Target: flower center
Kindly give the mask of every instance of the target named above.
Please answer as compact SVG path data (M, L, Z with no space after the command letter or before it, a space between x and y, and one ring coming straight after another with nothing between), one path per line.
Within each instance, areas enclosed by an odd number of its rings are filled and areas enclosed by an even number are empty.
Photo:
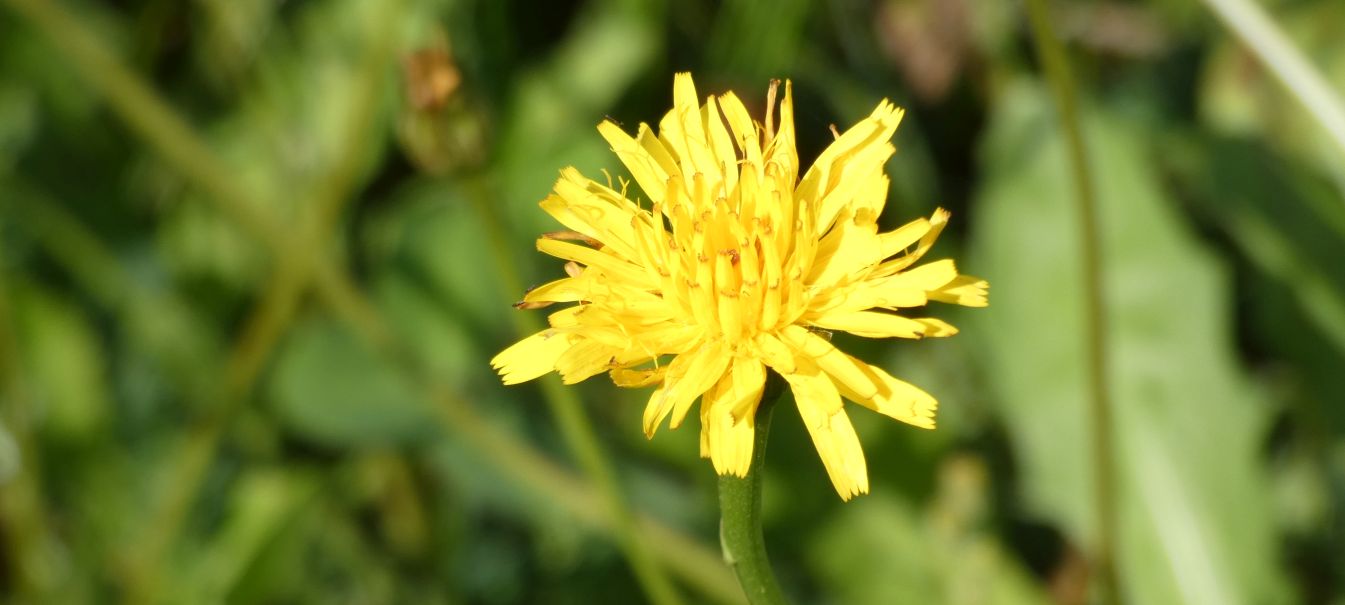
M689 192L671 178L669 198L674 205L656 204L653 211L672 227L668 237L668 267L659 272L664 276L665 293L670 292L689 321L701 328L708 339L722 338L731 345L792 323L803 312L804 276L814 247L808 212L799 213L792 186L792 176L786 178L776 163L759 164L742 160L733 188L727 191L724 181L708 185L701 174L696 174Z

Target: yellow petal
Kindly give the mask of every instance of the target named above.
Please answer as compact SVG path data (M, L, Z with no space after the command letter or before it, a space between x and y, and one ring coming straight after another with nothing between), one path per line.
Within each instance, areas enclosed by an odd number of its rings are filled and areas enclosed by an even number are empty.
M904 250L924 236L930 229L930 223L928 219L921 218L910 222L890 232L884 233L879 236L882 254L882 258L886 259Z
M657 368L642 370L623 368L613 369L609 374L616 386L627 388L637 388L649 386L663 381L667 366L662 366Z
M522 383L539 377L555 369L557 361L572 345L570 337L550 329L532 335L507 348L492 359L490 364L498 371L506 385Z
M893 309L923 306L928 302L926 290L914 287L900 280L894 281L889 278L870 281L860 284L837 301L835 306L819 309L819 311L859 311L875 308Z
M555 362L555 369L561 374L564 385L575 384L595 375L606 371L612 367L614 356L623 349L614 347L592 338L587 338L576 343L562 354Z
M664 201L665 184L669 176L678 171L676 162L665 146L652 132L647 125L641 123L637 138L633 138L611 121L605 121L598 126L600 133L608 142L620 161L625 165L639 186L652 203L660 203Z
M528 291L525 295L523 301L527 303L542 303L575 302L583 299L591 294L592 288L596 285L590 280L582 280L578 278L563 278L539 286Z
M715 455L713 449L718 443L718 437L714 432L719 428L712 420L712 410L708 402L717 386L711 389L704 395L700 413L701 431L699 437L699 449L700 457L713 460ZM717 474L723 474L718 472L718 467L716 467Z
M896 274L871 279L823 293L811 300L809 319L829 314L859 311L875 308L893 309L923 306L933 297L932 293L951 286L957 279L956 267L951 259L944 259ZM968 299L974 301L974 287L967 290ZM949 293L947 297L961 297L961 291L956 294Z
M933 429L937 403L934 397L917 387L895 378L880 367L868 365L867 370L873 380L882 386L873 397L863 397L856 393L848 392L843 385L838 385L846 398L868 408L897 420L922 428Z
M719 191L710 191L713 197L726 197L735 189L738 179L738 158L735 151L732 140L721 116L720 109L714 97L710 97L702 110L702 117L706 126L709 149L714 154L716 180L721 181L723 189Z
M914 318L914 320L926 326L925 337L945 337L952 336L958 333L957 328L940 319L934 318Z
M742 102L734 93L728 92L720 97L720 107L728 123L742 156L750 166L760 166L762 159L762 152L757 130L754 123Z
M775 131L773 140L767 142L768 148L763 161L777 165L783 171L783 175L788 182L792 183L797 176L799 164L796 147L795 138L794 112L792 94L792 82L786 79L784 97L780 104L779 123Z
M928 299L972 307L986 307L988 303L987 291L989 283L980 278L964 275L960 275L948 284L928 293Z
M823 406L823 411L829 415L842 409L843 403L836 385L815 360L805 355L799 354L791 349L789 353L793 358L794 370L789 372L783 372L778 367L772 366L790 385L792 391L797 399L801 397L811 401L813 405Z
M818 225L825 228L845 206L851 202L856 192L864 185L863 178L873 174L874 167L881 167L894 150L888 142L894 134L904 112L884 100L870 116L849 129L827 147L800 181L797 191L800 198L819 200Z
M781 332L781 339L792 347L799 353L810 358L825 372L848 391L863 397L872 397L878 393L879 386L867 370L867 365L843 353L824 338L801 326L791 325Z
M928 326L916 320L892 314L868 311L853 311L849 312L830 312L810 321L813 325L828 329L845 331L860 336L874 338L898 337L903 338L923 338L928 330Z
M931 248L950 218L950 212L941 208L937 208L929 220L929 228L921 237L915 250L908 254L903 255L883 263L878 267L875 273L879 275L890 275L911 266L916 262Z
M720 346L703 346L677 356L669 365L662 386L654 392L645 411L643 422L646 435L651 438L660 423L672 413L673 417L670 428L679 426L690 406L707 390L719 380L728 364L730 357Z
M806 381L790 380L799 412L838 494L845 500L869 491L866 463L858 437L846 413L831 402L831 398L840 399L834 385L828 389L822 384L831 385L831 381L825 377L815 377Z
M634 261L639 258L633 230L647 226L640 209L617 192L583 177L573 168L567 168L554 186L554 192L539 204L541 208L566 227L610 246L623 258Z
M644 355L649 358L653 358L659 355L684 351L693 346L702 338L702 331L694 326L689 326L679 321L670 321L652 325L638 327L631 335Z
M696 174L709 174L714 168L714 161L710 154L705 127L691 73L681 72L675 75L674 84L674 108L667 113L659 125L659 136L677 159L682 174L689 178Z
M553 328L562 329L572 328L579 325L578 315L585 310L585 306L580 306L570 307L554 312L548 316L549 325Z
M750 356L742 355L734 358L727 384L721 382L726 390L723 397L735 419L741 419L755 415L762 396L767 377L765 368L759 360Z
M876 223L858 224L853 220L841 220L820 243L809 275L806 280L810 286L824 289L832 286L864 268L877 264L882 259Z
M782 375L793 373L797 371L796 356L792 350L775 336L769 333L761 333L755 342L756 352L764 363Z
M956 266L952 259L942 259L913 268L888 278L892 283L907 287L929 291L938 289L952 282L957 276Z
M692 365L678 383L672 387L670 395L674 400L669 428L676 429L683 422L687 413L698 397L721 379L728 368L733 357L720 346L709 346L701 349L702 353L699 357L699 362Z
M722 475L729 474L741 477L745 476L750 466L754 443L754 413L739 419L732 413L736 403L734 399L741 395L736 390L734 378L726 375L715 387L706 392L702 406L702 423L704 454L711 459L717 473ZM759 388L755 398L761 397Z
M644 268L598 250L564 241L543 238L537 241L537 249L542 252L566 260L570 260L598 270L608 274L614 278L634 284L654 286L649 274Z
M876 223L886 203L890 181L883 171L883 165L875 166L873 172L869 177L864 178L860 188L858 189L850 206L859 222Z

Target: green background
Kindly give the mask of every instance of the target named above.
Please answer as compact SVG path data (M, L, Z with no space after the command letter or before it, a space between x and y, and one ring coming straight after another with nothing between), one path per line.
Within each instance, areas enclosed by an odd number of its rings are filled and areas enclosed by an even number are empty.
M672 73L693 70L701 95L734 89L760 119L769 78L792 79L803 163L886 97L909 109L895 140L887 229L946 206L954 220L933 253L992 283L989 309L931 308L963 332L940 341L875 341L837 336L846 349L926 389L940 399L939 429L925 432L857 409L852 414L867 455L873 493L842 504L790 406L776 413L766 470L765 535L784 588L799 603L1087 604L1095 534L1080 232L1065 144L1019 3L975 0L569 1L4 0L0 6L0 601L7 603L638 603L645 599L612 535L612 516L573 455L552 411L577 395L632 507L650 526L643 535L688 602L735 603L743 598L718 553L715 475L697 455L697 423L645 440L639 423L647 390L619 391L602 376L566 390L501 386L486 362L544 316L510 308L525 288L561 276L560 262L532 251L535 235L559 228L536 206L564 166L597 179L625 174L594 126L606 116L626 126L656 122L671 104ZM1074 62L1100 211L1119 509L1118 565L1127 604L1345 604L1345 154L1201 4L1180 0L1057 2L1051 14ZM1273 1L1271 13L1339 91L1345 88L1345 5L1335 0ZM456 84L433 103L414 102L428 64Z

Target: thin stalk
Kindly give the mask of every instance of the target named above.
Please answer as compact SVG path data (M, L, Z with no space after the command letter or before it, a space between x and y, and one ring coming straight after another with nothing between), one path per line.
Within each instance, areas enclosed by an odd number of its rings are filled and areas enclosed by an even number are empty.
M147 321L186 307L169 293L152 293L130 276L115 259L116 254L68 214L30 187L11 180L0 180L3 190L22 195L0 196L0 210L13 212L51 258L98 303L109 310L126 330L138 334L138 341L151 345L146 353L168 367L203 357L156 339L157 331L148 329ZM553 505L580 524L609 536L614 535L614 516L589 482L555 463L548 456L476 412L470 404L424 369L409 362L410 355L395 355L398 351L380 350L401 367L407 367L418 385L435 402L442 428L480 456L497 474ZM744 601L733 577L718 555L684 533L646 516L639 516L640 531L660 547L654 553L689 585L698 589L709 602L738 605ZM221 363L192 363L168 374L191 399L210 402L219 389L207 370Z
M52 535L53 526L46 512L48 508L44 502L42 478L37 474L42 465L33 429L34 423L32 401L21 366L21 353L11 306L13 294L9 288L5 259L0 255L0 430L7 430L13 443L15 456L9 463L16 465L0 486L0 531L6 556L5 576L12 578L11 591L19 602L42 602L50 600L59 579L54 554L59 548Z
M721 475L718 480L721 517L720 537L724 558L734 570L745 594L752 605L779 605L787 602L772 570L765 546L761 520L761 507L763 495L764 460L772 415L778 398L783 391L783 380L772 371L755 416L753 453L749 470L745 476Z
M569 389L565 388L556 376L545 376L540 381L544 398L560 429L565 442L583 469L599 490L613 516L613 529L618 542L630 564L638 582L651 602L660 605L676 605L682 602L673 585L641 535L630 507L620 489L613 470L579 398ZM524 285L517 269L518 263L505 229L496 216L485 175L480 175L475 182L468 183L469 195L486 230L506 297L517 296L524 291ZM514 322L519 336L523 337L544 329L540 321L534 314L515 313Z
M1243 43L1263 65L1304 107L1323 128L1341 153L1345 155L1345 103L1323 76L1289 40L1261 6L1250 0L1202 0Z
M610 509L611 503L584 479L518 439L475 412L471 406L446 389L434 387L431 391L446 429L469 445L505 475L566 511L581 524L616 534L618 518ZM689 585L698 589L707 601L729 605L737 605L744 602L741 592L721 558L684 534L644 515L636 515L640 535L659 546L655 553L670 570L676 572Z
M1091 457L1094 468L1094 500L1097 535L1093 562L1097 573L1097 592L1103 604L1114 605L1120 602L1115 563L1117 489L1115 475L1112 416L1108 373L1107 324L1101 248L1102 228L1075 93L1075 86L1066 49L1055 33L1045 0L1027 0L1026 4L1036 49L1053 93L1066 138L1069 160L1076 188L1084 288L1089 398L1089 414L1093 436Z
M280 221L263 205L253 204L249 193L239 186L232 174L191 129L143 80L124 66L92 32L58 4L45 0L0 0L32 23L71 63L75 68L146 143L167 163L205 193L203 199L213 204L261 242L272 254L279 255L285 252L287 235ZM324 302L367 340L380 345L382 351L402 349L388 331L386 320L353 283L348 275L326 259L318 259L315 271L315 285ZM711 567L704 565L687 566L664 548L657 553L671 561L670 567L684 574L688 582L706 588L722 586L719 580L709 575ZM620 541L620 533L614 525L607 526ZM679 535L672 530L664 528L663 536ZM709 591L722 597L723 591Z
M366 30L367 53L363 61L335 161L305 200L304 213L297 236L281 243L284 248L259 303L252 310L231 352L224 373L225 404L212 412L194 431L172 470L173 482L143 540L135 540L135 554L143 567L135 572L128 602L151 602L164 552L173 545L231 422L246 404L262 372L300 305L302 295L308 291L323 252L327 250L338 220L351 199L360 160L365 155L368 133L377 115L377 102L385 81L386 66L391 62L390 34L398 7L389 5Z
M288 249L289 230L269 212L266 204L256 203L224 161L214 154L185 121L141 78L120 61L97 35L59 4L48 0L0 0L28 20L59 51L64 54L76 71L109 103L109 107L169 165L205 194L203 198L254 236L278 256ZM359 294L348 275L328 262L320 262L315 270L317 290L324 299L366 337L376 341L387 340L386 325L379 323L376 311Z

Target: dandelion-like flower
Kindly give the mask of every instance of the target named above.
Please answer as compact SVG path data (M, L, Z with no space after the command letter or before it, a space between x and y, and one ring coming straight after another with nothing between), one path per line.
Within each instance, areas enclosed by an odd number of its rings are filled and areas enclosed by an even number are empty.
M944 209L881 234L876 223L888 193L884 165L896 149L889 143L904 113L887 101L835 140L800 179L790 85L786 81L778 130L771 119L774 86L764 126L755 122L732 91L699 104L691 75L675 76L674 107L660 122L657 135L644 123L633 137L608 120L597 127L650 202L648 207L628 197L626 183L614 190L567 167L541 207L569 230L540 237L538 250L566 261L567 277L531 289L519 305L526 308L578 303L549 315L549 327L511 346L492 360L506 384L518 384L557 370L568 385L607 371L619 387L656 386L642 418L647 437L667 418L678 428L699 398L701 422L700 451L720 474L746 475L752 459L754 420L770 368L788 382L802 418L835 487L843 500L868 491L867 468L859 441L843 406L843 398L914 426L933 429L936 400L925 392L833 347L828 330L875 338L945 337L957 330L942 320L899 313L935 301L978 307L987 305L985 280L959 274L949 258L918 265L950 216Z

